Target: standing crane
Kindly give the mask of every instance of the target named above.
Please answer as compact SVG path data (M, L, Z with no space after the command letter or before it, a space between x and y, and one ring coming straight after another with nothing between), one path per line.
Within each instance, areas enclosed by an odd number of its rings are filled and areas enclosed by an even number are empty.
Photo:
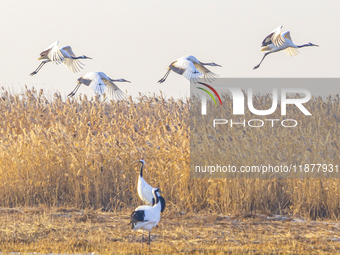
M160 216L161 206L160 201L156 193L160 191L156 188L153 188L152 191L153 196L155 200L155 204L153 206L145 205L137 207L132 213L130 217L130 223L132 227L133 230L140 230L138 229L150 231L149 232L149 240L148 244L150 245L150 235L152 228L156 226L162 217ZM142 245L143 243L143 231L142 233Z
M40 58L39 56L38 60L45 60L40 63L40 64L37 69L30 74L32 76L38 73L40 70L46 63L51 62L58 64L63 64L71 71L75 73L75 72L79 72L82 67L81 65L85 65L78 60L81 59L92 59L92 58L82 55L77 57L73 52L71 47L69 46L65 46L61 48L58 47L58 45L59 41L56 41L45 49L44 51L40 53Z
M102 72L88 72L77 80L77 84L73 91L67 96L73 97L77 91L82 84L86 85L84 86L88 86L96 93L94 94L101 95L108 94L111 98L115 98L118 100L122 100L126 98L126 96L123 91L121 91L117 85L116 86L114 82L131 82L124 79L115 79L117 80L112 79Z
M295 56L299 53L297 49L304 47L312 46L316 46L318 47L320 46L310 43L310 42L306 44L300 45L295 45L292 41L290 34L290 31L287 31L281 34L281 28L284 26L280 26L274 30L264 39L262 43L262 47L261 51L269 51L264 54L264 55L260 63L253 68L254 70L258 68L261 64L265 57L270 54L273 53L283 50L285 51L287 55L294 56Z
M153 195L152 193L153 187L148 184L143 177L143 170L145 163L146 162L142 159L139 160L132 163L131 164L137 163L141 163L142 164L141 166L140 173L138 179L138 184L137 188L138 194L141 200L148 205L152 205L151 206L155 204L155 200ZM165 208L165 199L161 196L158 194L161 192L158 188L157 197L159 198L161 205L161 212L163 212Z
M182 75L189 80L193 79L194 81L200 78L213 79L219 76L215 74L203 66L206 65L213 66L217 66L221 67L221 66L215 63L204 63L199 61L198 59L191 55L189 55L180 58L170 64L166 73L163 77L163 78L158 81L158 83L163 83L167 78L171 71L173 71L178 74Z

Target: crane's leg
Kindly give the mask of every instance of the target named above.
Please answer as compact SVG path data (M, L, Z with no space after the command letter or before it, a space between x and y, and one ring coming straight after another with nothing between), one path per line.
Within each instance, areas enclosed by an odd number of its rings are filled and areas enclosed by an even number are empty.
M51 61L44 61L42 62L41 62L37 69L33 72L30 74L32 76L38 73L43 66L45 64Z
M74 89L68 96L69 97L70 97L74 96L77 91L79 88L81 84L81 83L78 82L78 83Z
M260 68L259 67L266 56L272 52L268 52L266 53L265 53L262 59L259 64L254 67L253 70L258 69L256 68Z
M167 78L171 70L170 68L163 77L163 78L158 81L158 83L163 83Z
M149 231L149 244L148 242L149 246L149 253L150 251L150 243L151 241L150 236L150 232L152 231Z
M145 231L142 231L142 250L143 248L143 232Z

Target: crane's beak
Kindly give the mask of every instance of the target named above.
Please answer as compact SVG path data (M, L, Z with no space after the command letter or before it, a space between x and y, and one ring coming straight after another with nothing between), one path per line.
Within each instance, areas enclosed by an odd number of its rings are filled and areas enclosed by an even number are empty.
M38 59L38 60L42 60L43 58L41 55Z
M132 162L131 165L137 163L141 161L134 161L136 162Z
M216 66L221 67L223 67L221 65L217 64L216 65Z

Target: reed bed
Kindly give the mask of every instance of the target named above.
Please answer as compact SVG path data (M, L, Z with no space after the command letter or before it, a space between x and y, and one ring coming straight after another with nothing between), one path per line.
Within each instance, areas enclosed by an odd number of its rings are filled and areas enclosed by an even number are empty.
M198 179L190 178L190 122L189 99L167 99L161 95L141 95L135 100L130 99L124 102L108 101L103 102L97 98L89 99L84 96L63 100L58 93L49 101L41 90L28 89L22 93L13 94L3 89L0 93L0 206L5 207L34 207L42 204L54 207L67 206L82 209L86 208L119 211L133 208L141 204L136 191L137 178L140 166L130 163L144 157L146 164L145 178L152 185L161 189L167 202L167 210L178 212L196 212L231 213L235 214L258 213L293 214L312 219L323 218L338 219L340 210L339 188L340 184L339 179ZM316 159L321 157L325 160L331 159L335 163L340 163L338 150L340 136L338 126L340 119L339 97L333 97L326 100L314 97L308 107L312 107L313 121L307 118L302 119L304 134L302 138L300 133L279 128L274 131L264 129L257 131L257 136L249 137L247 129L239 128L223 132L229 140L224 156L241 160L247 158L270 158L278 162L290 161L292 156L288 144L293 143L296 148L301 148L301 153L295 154L302 158ZM268 101L268 99L258 98L258 102ZM217 135L213 134L214 139L221 139ZM191 155L191 160L196 160L195 155ZM259 148L255 154L253 147ZM257 104L255 99L254 106L259 109ZM205 135L211 134L210 128Z

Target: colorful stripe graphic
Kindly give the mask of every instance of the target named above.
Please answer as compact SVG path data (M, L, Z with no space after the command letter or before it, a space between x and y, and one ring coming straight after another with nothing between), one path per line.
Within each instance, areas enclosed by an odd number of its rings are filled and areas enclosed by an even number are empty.
M220 102L220 103L222 107L222 102L220 97L216 90L211 86L207 84L200 82L198 82L198 83L203 85L207 87L215 93L215 94L218 98ZM197 88L202 90L209 94L215 103L216 106L217 104L213 96L208 90L198 87Z
M203 88L197 87L195 87L202 90L209 94L213 100L216 106L217 106L217 105L216 101L211 93L207 90Z

